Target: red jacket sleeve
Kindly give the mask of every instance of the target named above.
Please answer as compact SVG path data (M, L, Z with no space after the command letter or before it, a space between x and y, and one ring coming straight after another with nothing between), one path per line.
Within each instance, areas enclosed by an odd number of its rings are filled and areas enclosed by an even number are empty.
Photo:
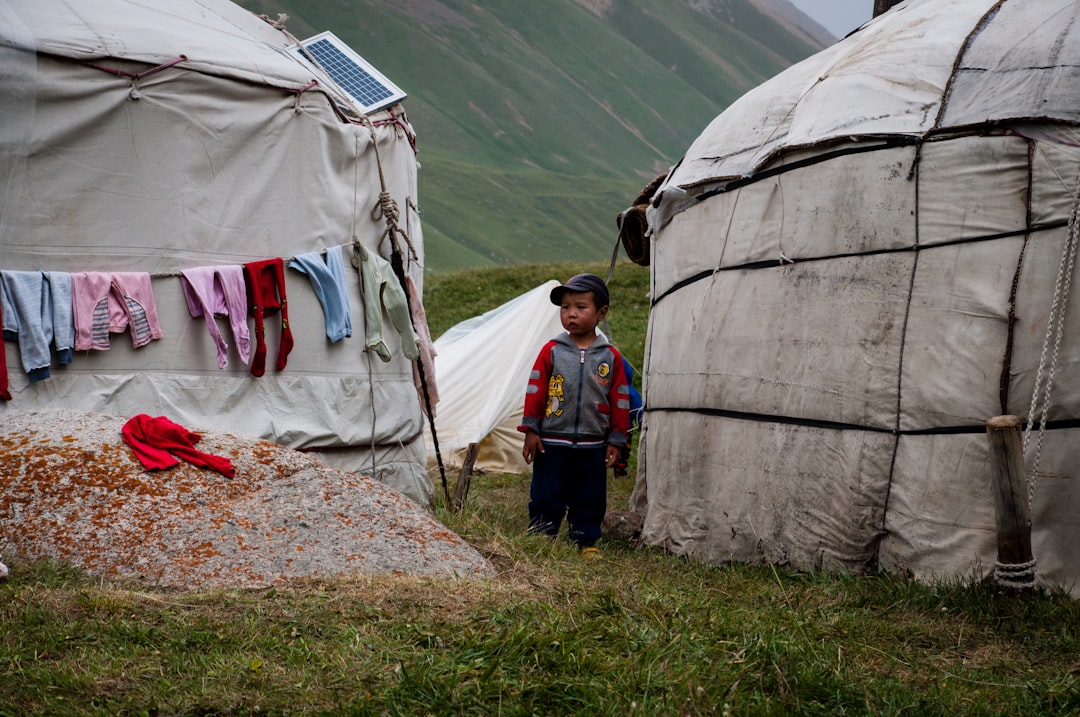
M547 394L552 365L551 352L554 341L548 341L543 347L539 353L530 372L525 398L522 424L518 426L518 431L522 432L533 431L539 434L541 423L545 415L547 404Z
M623 446L628 444L630 422L629 417L630 403L629 386L621 353L612 345L611 350L614 355L613 376L609 390L610 419L608 439L608 444Z

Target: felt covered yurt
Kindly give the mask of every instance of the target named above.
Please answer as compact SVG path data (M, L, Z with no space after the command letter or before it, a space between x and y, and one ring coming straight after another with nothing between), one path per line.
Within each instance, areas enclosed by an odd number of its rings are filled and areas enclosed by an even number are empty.
M122 416L162 415L189 428L215 429L268 439L289 447L318 452L333 466L374 476L421 502L429 499L420 403L414 373L416 337L400 302L421 297L424 255L416 189L415 137L400 104L362 106L280 22L269 22L225 0L0 0L0 265L5 282L6 401L0 402L0 416L47 407L75 408ZM76 345L53 336L49 300L75 291ZM245 299L236 270L250 264L271 267L252 274L259 289ZM184 281L197 271L204 290L192 299ZM43 311L35 316L26 292L41 291ZM80 277L74 290L61 289L63 276ZM93 347L79 341L92 324Z
M997 531L986 420L1006 414L1021 418L1035 582L1080 593L1080 292L1075 277L1080 148L1080 5L1070 0L906 0L837 43L748 92L708 125L652 196L647 208L652 302L644 372L646 410L633 507L644 513L644 540L708 562L736 561L857 572L880 567L928 580L983 578L995 572Z

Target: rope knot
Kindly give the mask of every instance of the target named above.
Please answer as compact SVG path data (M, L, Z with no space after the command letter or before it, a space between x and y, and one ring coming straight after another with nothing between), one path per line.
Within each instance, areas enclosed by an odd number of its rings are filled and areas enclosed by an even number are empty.
M377 245L381 247L383 242L389 237L392 245L391 249L394 254L400 250L397 240L399 236L403 239L409 251L410 259L417 260L418 256L411 240L407 233L398 226L398 220L400 215L397 203L386 189L380 192L378 201L371 211L371 218L375 222L385 221L386 227Z
M385 219L389 229L396 230L399 217L399 210L395 200L387 191L381 191L379 197L378 202L372 210L371 214L373 221L378 222Z
M266 22L276 29L281 30L285 28L287 20L289 19L288 15L284 13L279 13L276 21L271 20L266 14L260 14L258 17Z

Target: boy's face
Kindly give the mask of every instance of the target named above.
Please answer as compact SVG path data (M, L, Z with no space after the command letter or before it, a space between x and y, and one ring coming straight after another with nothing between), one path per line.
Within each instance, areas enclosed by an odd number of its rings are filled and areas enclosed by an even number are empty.
M579 293L566 291L563 295L560 310L560 317L563 328L575 339L591 340L595 336L596 326L606 317L608 306L596 307L592 291Z

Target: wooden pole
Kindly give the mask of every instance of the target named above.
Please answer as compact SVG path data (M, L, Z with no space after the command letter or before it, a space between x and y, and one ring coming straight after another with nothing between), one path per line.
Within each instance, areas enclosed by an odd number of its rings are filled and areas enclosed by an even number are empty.
M1023 446L1020 428L1021 422L1017 416L1006 415L992 418L986 422L990 451L991 470L996 516L998 564L1005 567L1005 579L995 571L999 582L1010 587L1034 587L1034 562L1031 545L1031 521L1028 500L1028 485L1024 467ZM1009 566L1031 568L1020 571L1020 576L1015 576Z
M873 18L886 12L902 0L874 0Z
M479 443L470 443L465 454L462 467L456 483L453 510L455 513L461 511L465 506L472 473L479 449Z

